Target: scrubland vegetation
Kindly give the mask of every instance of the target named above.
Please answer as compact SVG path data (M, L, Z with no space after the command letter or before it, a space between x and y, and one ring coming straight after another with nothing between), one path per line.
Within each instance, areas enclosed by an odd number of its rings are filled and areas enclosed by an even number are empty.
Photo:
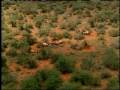
M108 1L98 0L88 0L90 1L82 0L78 0L74 1L70 0L52 1L53 0L39 1L35 1L3 0L2 3L2 53L1 51L2 57L2 90L119 90L120 86L119 85L119 63L120 65L119 58L120 60L119 53L120 48L119 41L120 36L119 25L119 1L117 0Z

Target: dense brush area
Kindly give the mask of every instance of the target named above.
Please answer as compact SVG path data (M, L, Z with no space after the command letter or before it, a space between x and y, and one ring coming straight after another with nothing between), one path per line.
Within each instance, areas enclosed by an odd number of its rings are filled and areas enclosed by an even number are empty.
M88 0L90 1L82 0L71 1L69 0L53 1L49 0L41 1L23 1L15 0L17 1L9 0L3 0L2 3L2 31L1 29L2 35L2 90L119 90L119 47L120 49L119 40L120 36L119 25L119 1L117 0L108 1L98 0Z

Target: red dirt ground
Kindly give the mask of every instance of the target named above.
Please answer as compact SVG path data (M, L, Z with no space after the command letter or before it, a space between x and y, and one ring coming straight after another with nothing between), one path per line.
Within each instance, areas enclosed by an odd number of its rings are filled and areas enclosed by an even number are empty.
M95 31L93 31L89 34L91 35L85 35L85 39L88 40L92 40L96 39L97 35L97 32Z
M70 74L66 73L64 74L62 74L61 77L63 81L67 81L70 80L71 76Z

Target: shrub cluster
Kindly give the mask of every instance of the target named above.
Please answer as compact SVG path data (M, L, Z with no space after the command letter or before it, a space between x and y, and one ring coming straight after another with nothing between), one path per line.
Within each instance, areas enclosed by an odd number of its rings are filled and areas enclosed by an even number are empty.
M40 28L42 24L44 21L45 17L41 16L38 16L34 19L36 27Z
M66 72L70 73L73 72L74 68L74 63L73 58L69 57L70 56L65 56L61 54L62 55L57 56L59 57L54 58L54 62L55 61L57 62L55 63L58 70L59 70L64 73Z
M83 85L91 85L95 86L100 85L100 79L97 77L93 77L93 75L91 74L92 73L86 70L79 70L81 71L76 71L74 72L72 77L72 81L79 82Z
M62 72L65 73L63 72L68 72L69 73L73 72L74 68L74 61L71 61L73 60L69 57L64 57L66 56L62 57L59 57L56 63L56 67Z
M19 29L21 30L25 30L30 33L32 28L34 27L30 24L19 23Z
M72 37L72 35L66 31L66 32L63 33L64 38L68 38L71 39Z
M63 35L55 32L51 33L51 36L53 40L59 40L63 38Z
M19 8L20 12L21 12L28 15L31 14L37 14L37 5L35 3L27 2L23 2L25 3L21 2L19 5ZM34 5L33 6L33 4L34 4Z
M119 68L119 60L117 55L113 49L109 48L105 51L105 52L101 59L102 59L102 62L104 66L114 70L118 70Z
M17 89L17 84L16 86L17 81L15 75L11 73L9 71L1 73L3 74L2 77L2 89L4 90L13 89L13 90Z
M36 79L39 84L40 82L40 86L44 88L42 89L48 90L52 90L50 89L55 90L61 85L62 81L60 77L60 72L55 69L49 70L44 69L39 71L38 71L36 75L35 76ZM44 82L44 87L43 85Z
M59 87L58 90L80 90L81 88L81 84L80 83L70 82L65 82L67 83L63 83L62 86Z
M37 64L35 60L34 61L34 57L30 57L32 56L30 53L22 52L19 54L18 53L17 59L17 63L23 65L24 67L31 68L36 68L37 66Z
M109 80L107 87L108 90L119 90L120 86L119 83L119 79L114 77L110 79Z
M6 63L7 59L5 55L2 55L2 68L7 67L7 64Z
M90 70L94 67L95 63L94 58L91 58L90 57L86 58L83 62L82 60L81 67L81 68L86 70Z
M49 30L50 32L51 28L50 24L42 24L39 31L39 35L42 36L48 36L49 34Z
M29 77L25 79L26 80L21 81L21 90L40 90L41 88L39 85L39 84L36 79L35 77Z
M52 55L52 50L49 48L42 48L38 54L37 57L39 59L47 59L51 57Z
M71 48L78 50L80 50L86 47L87 46L88 46L87 42L84 40L82 40L77 43L75 43L71 44Z

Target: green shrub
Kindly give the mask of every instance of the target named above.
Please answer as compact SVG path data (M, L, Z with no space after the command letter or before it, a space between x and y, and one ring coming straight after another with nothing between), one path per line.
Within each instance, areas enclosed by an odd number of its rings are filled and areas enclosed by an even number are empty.
M54 9L57 14L63 14L65 10L65 8L63 4L59 3L59 5L57 5Z
M74 18L76 19L68 19L67 22L68 22L67 29L71 31L75 30L75 29L80 22L78 18Z
M23 2L25 3L21 2L19 5L20 12L21 12L28 15L31 14L37 14L37 7L36 3L28 2ZM33 6L33 4L34 4L34 5Z
M26 36L26 41L30 44L28 45L32 45L36 43L37 41L38 40L30 35L28 36Z
M83 32L80 32L76 34L74 38L74 39L78 40L82 40L84 37L82 33Z
M16 77L12 74L9 72L5 73L2 77L3 86L5 84L8 84L12 82L16 82Z
M47 24L43 24L42 26L41 24L41 27L39 31L39 35L42 36L48 36L49 34L50 29L51 31L51 27L48 23L48 26Z
M51 57L52 53L51 49L49 48L42 48L40 52L40 54L39 52L37 58L40 59L47 59Z
M41 27L42 23L43 23L45 18L43 16L39 16L37 17L36 17L34 21L35 21L35 26L39 28Z
M119 90L120 86L119 85L119 79L114 77L115 78L111 78L108 83L107 88L109 90Z
M99 86L100 84L100 78L98 77L93 76L90 71L84 70L78 70L80 71L75 71L72 76L71 81L73 81L81 83L83 85L85 85L90 86L88 85L92 86L90 85L95 86Z
M7 47L8 47L9 41L3 41L1 46L2 48L1 47L2 50L0 51L4 52Z
M51 16L50 17L50 18L52 22L56 22L57 20L57 15L53 15Z
M104 22L108 19L110 18L113 13L113 11L107 10L109 11L102 10L101 12L97 13L96 17L98 22Z
M70 82L65 82L67 83L63 83L62 86L59 87L58 90L80 90L81 83L80 85L80 83Z
M30 24L28 24L20 23L19 26L20 31L21 30L25 30L30 33L32 28L34 27Z
M104 29L105 27L105 25L104 27L105 23L99 23L97 26L98 29Z
M8 72L2 72L2 81L1 79L2 83L2 90L4 90L15 89L13 90L17 89L17 87L16 83L17 83L15 75L14 75L11 73L7 71Z
M41 9L41 12L44 13L48 11L50 10L48 9L50 9L46 3L37 2L39 3L37 3L38 9Z
M25 17L21 14L18 14L18 20L23 20L24 18Z
M45 69L38 71L37 72L35 76L35 78L36 78L38 82L42 82L46 80L48 77L48 73L49 71Z
M16 27L17 25L16 21L18 18L18 17L17 13L13 13L12 15L11 13L10 20L10 24L12 24L12 27Z
M77 25L76 23L70 22L69 22L67 27L69 31L74 31Z
M33 69L31 68L36 68L37 66L37 62L36 64L35 60L31 60L26 64L28 64L27 67Z
M45 80L45 84L46 90L55 90L60 86L62 81L61 80L60 76L60 72L56 70L50 70L48 74L48 77L46 81Z
M63 29L67 29L68 22L65 20L60 24L60 28Z
M74 2L73 5L73 10L78 11L82 10L87 7L85 6L87 5L86 2L78 1L76 2ZM82 4L81 5L81 3L82 3Z
M25 52L21 52L17 57L17 63L23 65L24 67L31 68L36 68L37 66L37 64L33 57L31 57L31 54Z
M97 30L97 34L105 34L105 30L106 29L102 28Z
M20 23L22 22L18 23L18 29L20 30L24 30L24 23Z
M12 27L16 27L16 20L11 20L11 22L10 22L12 26Z
M110 20L111 23L116 23L114 24L119 23L119 12L115 12L115 13L111 15Z
M102 62L104 66L110 68L111 69L115 69L113 70L119 69L119 62L118 57L114 50L110 48L108 48L105 52L101 59L102 59Z
M52 35L50 36L54 39L52 40L59 40L63 38L63 35L55 32L54 32L50 34Z
M119 36L119 30L110 30L109 33L110 36L115 37Z
M58 61L59 56L63 55L60 53L53 52L51 56L51 61L52 63L56 63L57 59Z
M61 81L60 76L52 74L54 75L50 77L45 81L45 84L46 90L55 90L61 85Z
M71 39L72 37L70 33L66 32L63 33L64 38L68 38Z
M81 68L86 70L90 70L94 67L95 63L94 58L91 58L90 57L86 58L86 59L82 61L81 66Z
M66 29L70 31L76 30L75 29L80 22L78 18L69 18L71 19L64 20L60 25L61 29Z
M12 40L10 44L13 48L22 50L27 51L29 51L30 47L29 48L30 43L27 41L30 39L25 38L24 39L19 41L20 40Z
M9 6L14 5L16 3L14 1L4 0L5 1L1 2L2 4L2 8L3 6L5 10L9 8Z
M36 75L35 76L38 82L40 82L40 85L43 85L42 83L44 83L44 88L46 90L52 90L50 89L55 90L59 87L57 86L60 86L62 82L60 76L60 72L55 69L49 69L51 70L44 69L39 71L38 71Z
M2 55L2 68L7 67L7 64L6 63L7 59L5 55Z
M73 58L68 57L68 56L60 55L58 58L57 62L56 60L56 66L58 69L59 70L64 73L65 72L69 72L69 73L73 71L74 69L74 63Z
M95 77L94 75L92 82L92 86L100 86L101 80L102 79L98 76Z
M21 41L15 40L17 39L13 39L10 44L10 46L15 48L16 49L21 47Z
M21 90L41 90L41 88L38 81L37 81L35 77L31 77L27 78L25 80L21 81Z
M77 71L73 73L72 80L78 82L79 82L83 85L92 85L93 83L93 77L91 73L91 72L84 70L79 70L81 71Z

